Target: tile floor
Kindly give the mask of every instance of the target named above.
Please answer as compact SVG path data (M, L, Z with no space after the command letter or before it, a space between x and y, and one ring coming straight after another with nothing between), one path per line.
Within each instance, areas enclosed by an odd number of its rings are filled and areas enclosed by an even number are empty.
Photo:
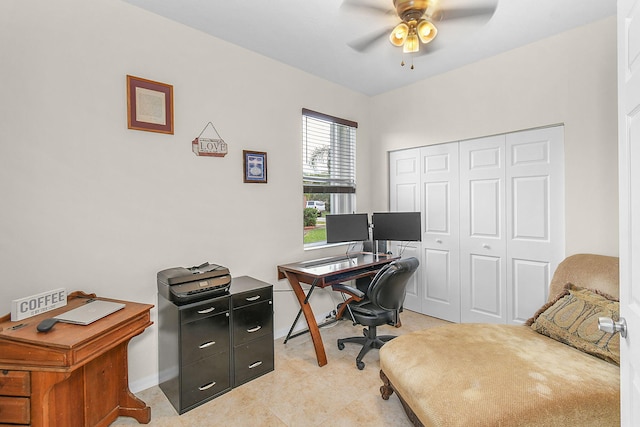
M318 367L310 336L306 334L292 339L285 345L282 338L275 340L275 370L239 387L179 416L157 385L136 394L152 408L150 426L216 426L243 427L248 426L291 427L338 426L392 426L396 427L411 426L395 393L387 402L381 399L379 389L382 383L379 377L378 350L372 350L364 357L365 367L361 372L354 363L361 346L346 343L343 352L337 349L336 338L361 335L362 325L353 326L351 322L345 320L320 329L329 362L323 367ZM389 334L398 335L421 329L442 325L448 322L405 310L401 315L402 327L398 328L388 326L378 327L379 334ZM138 423L133 419L120 417L111 425L133 425Z

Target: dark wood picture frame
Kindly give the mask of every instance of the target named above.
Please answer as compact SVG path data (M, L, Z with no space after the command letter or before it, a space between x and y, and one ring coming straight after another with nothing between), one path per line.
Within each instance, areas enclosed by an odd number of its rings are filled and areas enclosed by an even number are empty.
M244 183L267 183L267 153L265 152L243 150L243 161Z
M139 130L169 134L174 134L173 88L174 86L129 75L127 75L127 105L128 129Z

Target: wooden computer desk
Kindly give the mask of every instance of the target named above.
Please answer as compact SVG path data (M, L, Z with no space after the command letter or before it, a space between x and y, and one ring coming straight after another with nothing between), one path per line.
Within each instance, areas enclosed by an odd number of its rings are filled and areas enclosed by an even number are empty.
M108 426L119 416L134 417L139 423L149 423L151 415L150 409L145 403L130 392L128 382L127 346L131 338L142 333L151 324L149 311L154 306L124 301L108 300L125 303L124 308L86 326L58 323L47 333L37 332L36 327L40 321L79 306L95 296L78 292L69 295L68 305L21 321L11 322L9 315L0 318L0 424L30 425L35 427Z
M278 266L278 279L287 279L292 288L301 308L285 339L285 344L289 338L301 314L304 314L314 346L319 367L327 364L327 359L319 328L309 301L310 296L316 287L325 287L368 276L373 276L382 266L400 258L389 255L362 252L353 254L287 264ZM306 295L300 283L311 284L310 288Z

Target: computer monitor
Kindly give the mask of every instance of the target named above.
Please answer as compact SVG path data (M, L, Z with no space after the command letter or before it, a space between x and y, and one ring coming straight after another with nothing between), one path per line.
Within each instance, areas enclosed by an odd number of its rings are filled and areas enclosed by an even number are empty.
M373 229L373 240L408 241L421 241L421 219L420 212L388 212L386 213L373 213L372 217Z
M369 229L368 216L365 212L361 214L331 214L326 216L326 221L327 243L339 243L346 242L365 241L369 239Z

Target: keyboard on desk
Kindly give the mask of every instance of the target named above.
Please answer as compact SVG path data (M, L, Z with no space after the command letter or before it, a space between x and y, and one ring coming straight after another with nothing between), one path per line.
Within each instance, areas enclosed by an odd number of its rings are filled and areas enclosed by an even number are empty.
M372 265L366 267L349 271L342 272L324 277L324 286L341 283L348 281L353 280L364 277L371 276L375 275L377 271L382 267L378 265Z

